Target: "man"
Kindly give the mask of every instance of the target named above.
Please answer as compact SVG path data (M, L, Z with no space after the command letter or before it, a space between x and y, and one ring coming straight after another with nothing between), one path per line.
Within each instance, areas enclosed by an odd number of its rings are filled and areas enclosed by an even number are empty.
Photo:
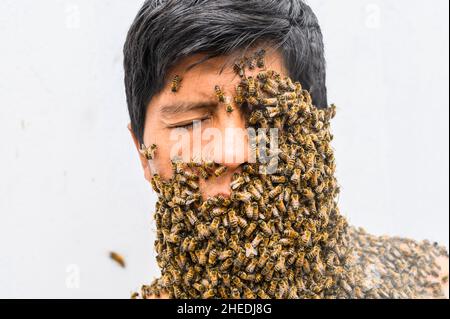
M253 97L255 108L262 106L264 86L268 81L280 84L285 75L305 90L286 88L283 94L289 96L294 92L299 100L288 105L292 109L302 104L308 109L309 119L327 114L318 110L327 108L325 80L325 64L321 31L314 13L300 0L265 1L213 0L160 1L154 0L145 2L130 29L124 49L125 83L131 123L130 130L139 154L146 178L158 192L158 260L163 274L160 287L162 297L211 297L225 295L248 297L314 298L318 297L383 298L448 297L448 257L446 252L434 245L395 238L378 238L346 226L334 203L337 187L330 187L329 193L316 190L300 207L292 208L290 199L283 208L300 219L298 225L301 235L310 234L303 224L313 225L312 237L325 234L327 238L306 240L303 246L295 244L289 251L284 244L271 243L281 251L272 257L274 266L264 284L258 280L244 281L258 275L258 266L251 267L265 252L270 251L268 233L263 246L252 235L242 236L253 221L260 226L272 223L272 232L282 228L281 237L293 229L290 222L280 226L288 217L264 218L268 206L274 206L278 195L287 199L286 189L298 187L299 193L309 196L299 184L293 185L292 171L284 172L274 178L283 194L277 194L265 189L244 203L224 208L224 216L214 216L226 234L223 245L209 232L203 237L197 227L202 205L212 198L221 198L220 209L224 198L238 201L233 184L248 162L252 163L248 136L237 133L248 129ZM188 205L182 200L176 204L172 199L178 195L163 195L165 186L177 187L182 184L172 163L178 155L189 163L196 155L196 144L204 155L209 146L208 159L221 174L196 179L201 197ZM306 147L292 140L283 144L289 149L296 149L292 156L292 165L310 177L320 170L317 165L299 169L307 148L317 158L325 157L330 151ZM333 230L329 224L313 224L324 194L333 206L326 212L343 230L343 235L336 235L337 249L331 242ZM243 225L233 226L234 211L243 212L267 191L272 200L259 206L261 214L245 221L244 214L239 217ZM285 130L294 125L304 132L310 121L296 118L278 127ZM327 136L327 120L320 121L311 121L321 136ZM167 229L163 229L164 217L172 219L171 228L179 231L173 240ZM293 268L298 265L289 283L283 279L285 263ZM188 237L196 240L197 250L195 254L184 247ZM192 226L184 219L173 222L176 207L192 221ZM235 262L245 251L246 274ZM276 92L272 92L273 106L278 108L282 101ZM217 261L211 257L210 246L224 256ZM202 262L199 257L207 248L211 262ZM180 253L188 258L187 263L173 262ZM322 176L333 184L333 169ZM233 235L238 243L233 250L227 249ZM245 91L245 103L239 103L239 89ZM214 219L208 215L203 221L210 228ZM350 270L353 257L359 267L358 271ZM333 256L341 260L342 269L333 264ZM264 75L268 69L274 80L266 80ZM400 288L406 282L411 283L407 290ZM214 272L219 275L219 280L210 279ZM241 188L247 190L253 185L249 182ZM201 176L201 170L193 168L192 172ZM280 238L288 246L293 240ZM350 251L340 259L339 251ZM223 267L229 259L233 267ZM320 265L327 260L328 264L323 270ZM349 274L337 274L337 268ZM190 278L183 281L176 274ZM154 297L143 290L144 297ZM222 138L204 139L208 135ZM301 264L297 254L303 254ZM251 88L257 78L256 89ZM291 112L285 108L285 117Z

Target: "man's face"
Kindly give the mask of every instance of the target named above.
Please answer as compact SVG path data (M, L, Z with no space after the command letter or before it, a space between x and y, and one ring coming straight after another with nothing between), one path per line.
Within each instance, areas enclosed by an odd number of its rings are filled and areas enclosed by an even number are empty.
M233 63L229 63L230 58L222 56L207 60L187 71L188 66L204 58L202 53L185 58L168 73L166 84L163 90L152 98L147 110L143 139L146 147L156 143L157 149L155 159L149 162L139 153L146 178L149 182L154 174L158 174L164 179L172 178L171 156L180 154L173 151L179 147L180 142L188 145L190 155L196 153L195 146L199 141L204 155L206 146L210 147L207 152L215 163L227 167L226 172L219 177L212 176L207 180L200 179L200 190L204 198L217 195L230 196L230 184L233 174L240 171L241 165L248 161L248 137L244 134L238 134L246 132L246 117L234 100L236 93L236 86L240 83L241 79L233 69ZM265 58L266 68L284 74L286 73L279 53L267 53ZM220 87L227 100L231 102L234 112L227 112L225 103L220 103L215 91L216 86ZM178 92L172 92L172 80L177 74L182 80ZM200 121L202 137L194 136L193 121ZM253 70L246 69L245 76L255 76L261 70ZM179 136L180 128L183 133Z

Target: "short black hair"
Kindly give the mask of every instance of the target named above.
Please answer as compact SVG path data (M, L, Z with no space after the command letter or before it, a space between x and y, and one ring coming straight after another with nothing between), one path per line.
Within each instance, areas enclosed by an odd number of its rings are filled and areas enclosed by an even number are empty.
M153 96L162 90L166 81L166 72L182 58L197 53L207 53L211 56L228 55L237 51L244 50L259 42L273 43L282 55L284 64L291 78L301 83L304 88L310 91L315 106L326 108L327 104L325 60L322 35L318 21L311 8L301 0L146 0L131 26L124 47L124 62L126 95L132 130L139 142L143 143L143 134L147 107Z

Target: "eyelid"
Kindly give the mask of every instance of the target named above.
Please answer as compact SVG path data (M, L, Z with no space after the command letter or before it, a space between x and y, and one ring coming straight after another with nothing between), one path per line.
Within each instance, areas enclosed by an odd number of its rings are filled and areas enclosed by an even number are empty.
M202 121L207 120L212 118L212 116L210 114L208 115L198 119L193 119L187 122L183 122L169 125L168 128L184 128L193 126L193 122L196 121Z

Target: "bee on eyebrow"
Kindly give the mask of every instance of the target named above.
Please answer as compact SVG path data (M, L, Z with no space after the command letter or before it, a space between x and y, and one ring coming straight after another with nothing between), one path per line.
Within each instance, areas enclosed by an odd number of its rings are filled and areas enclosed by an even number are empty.
M181 78L179 75L175 75L171 83L171 91L174 92L174 93L179 91L182 79Z

